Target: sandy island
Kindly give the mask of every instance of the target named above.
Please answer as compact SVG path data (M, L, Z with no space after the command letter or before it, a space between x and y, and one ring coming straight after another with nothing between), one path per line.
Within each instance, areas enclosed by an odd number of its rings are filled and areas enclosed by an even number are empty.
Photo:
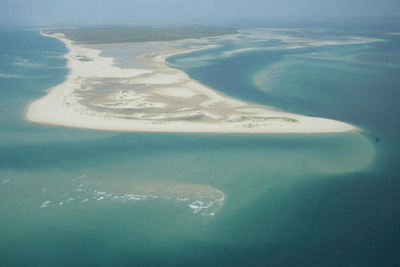
M142 132L195 132L230 133L329 133L350 131L357 129L349 124L333 120L299 115L276 110L265 106L248 103L225 96L190 78L183 72L168 66L164 60L169 56L202 48L198 46L188 47L189 40L185 42L185 49L179 46L179 41L153 43L155 49L143 49L143 44L124 44L130 49L139 51L137 57L133 59L136 63L137 68L119 67L113 58L102 56L102 51L92 45L77 44L60 34L41 34L58 39L66 45L68 52L65 56L70 71L64 82L50 89L46 95L30 104L26 111L26 119L33 122L46 124L102 130Z

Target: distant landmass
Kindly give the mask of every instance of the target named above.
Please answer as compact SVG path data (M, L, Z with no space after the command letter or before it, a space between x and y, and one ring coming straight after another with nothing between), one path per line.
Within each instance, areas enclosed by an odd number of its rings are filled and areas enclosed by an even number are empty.
M198 38L234 34L238 33L238 29L234 28L220 27L199 27L195 26L185 27L161 27L139 26L110 26L108 27L90 27L68 28L47 29L45 32L49 34L56 33L62 33L69 39L82 44L93 44L116 43L140 42L163 41L169 41L193 38Z

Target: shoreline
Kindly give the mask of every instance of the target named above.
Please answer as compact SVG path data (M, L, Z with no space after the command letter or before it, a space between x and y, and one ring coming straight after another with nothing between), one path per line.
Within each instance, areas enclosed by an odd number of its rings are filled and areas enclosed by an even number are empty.
M170 56L204 49L208 46L202 46L191 49L167 49L160 52L146 54L141 59L143 64L148 64L148 68L141 69L123 68L116 66L114 58L101 56L102 51L93 48L88 45L77 45L70 40L59 34L46 34L40 32L43 36L55 38L64 43L68 51L64 56L67 60L66 67L70 70L64 82L49 89L46 95L30 103L25 110L25 118L29 121L37 123L77 128L123 132L159 132L182 133L333 133L354 131L359 129L347 123L338 121L289 113L273 109L269 107L248 103L228 97L188 77L186 73L168 66L165 60ZM116 90L109 94L102 94L98 93L96 101L89 102L81 95L90 94L96 94L98 88L94 88L110 81L115 83L116 88L131 86L127 89Z

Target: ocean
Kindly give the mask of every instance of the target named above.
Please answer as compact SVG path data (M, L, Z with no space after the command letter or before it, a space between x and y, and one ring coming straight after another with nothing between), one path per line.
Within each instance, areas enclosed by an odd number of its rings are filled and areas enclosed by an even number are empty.
M37 30L17 28L0 28L0 266L339 266L394 266L400 264L398 249L400 245L400 119L399 113L400 87L400 35L388 34L386 30L296 29L275 32L279 34L318 41L333 40L342 41L344 36L361 36L385 41L356 44L287 48L278 39L248 40L240 44L227 43L220 47L171 57L168 64L184 71L194 79L229 96L295 113L334 119L350 123L360 128L358 132L335 134L210 134L122 133L86 130L35 124L23 120L26 105L45 94L48 89L64 80L68 72L63 55L67 50L58 40L41 36ZM268 47L273 49L250 49L227 56L225 52L254 47Z

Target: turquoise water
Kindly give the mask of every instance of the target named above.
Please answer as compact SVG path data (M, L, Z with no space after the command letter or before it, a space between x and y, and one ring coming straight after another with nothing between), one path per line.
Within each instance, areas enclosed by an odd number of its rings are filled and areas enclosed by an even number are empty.
M392 266L398 264L400 201L399 197L400 119L398 115L399 85L399 37L385 35L386 42L354 45L271 51L252 51L225 58L216 56L222 51L232 49L232 45L168 59L171 64L186 71L192 77L229 95L249 101L273 106L290 111L342 120L356 125L362 129L359 133L332 134L248 135L121 133L81 130L32 124L22 119L26 104L44 94L47 88L62 82L66 74L63 45L55 40L40 36L37 32L18 29L1 29L0 58L0 230L0 261L2 266L120 266L161 265L236 266L240 265L329 266L346 265L369 266ZM190 208L199 198L196 194L202 188L225 195L223 203L214 210ZM314 38L321 36L311 30L301 34ZM258 45L277 46L280 41L272 40ZM212 195L203 194L202 202L214 200ZM214 55L213 60L194 59L205 55ZM342 34L327 32L329 38L340 38ZM191 199L180 202L177 197Z

